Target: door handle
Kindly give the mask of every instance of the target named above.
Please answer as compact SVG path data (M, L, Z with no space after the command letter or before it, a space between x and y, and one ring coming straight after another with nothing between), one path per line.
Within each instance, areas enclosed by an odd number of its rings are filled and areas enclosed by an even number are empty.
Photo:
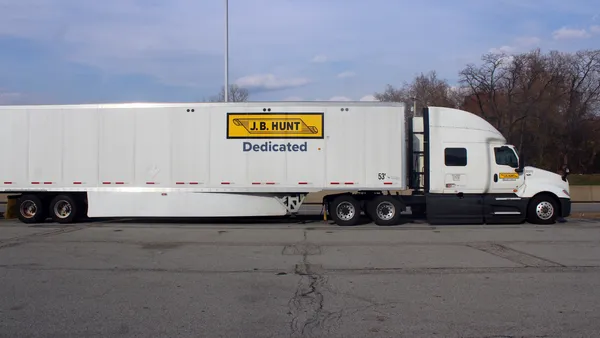
M498 182L498 174L494 174L494 182Z

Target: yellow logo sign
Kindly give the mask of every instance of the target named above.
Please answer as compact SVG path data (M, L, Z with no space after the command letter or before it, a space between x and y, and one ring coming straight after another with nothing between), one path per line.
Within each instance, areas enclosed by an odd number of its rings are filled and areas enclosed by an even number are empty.
M322 113L298 113L266 114L229 113L227 116L227 138L323 138L323 126L324 122Z
M519 174L517 173L500 173L499 175L500 179L517 179L519 178Z

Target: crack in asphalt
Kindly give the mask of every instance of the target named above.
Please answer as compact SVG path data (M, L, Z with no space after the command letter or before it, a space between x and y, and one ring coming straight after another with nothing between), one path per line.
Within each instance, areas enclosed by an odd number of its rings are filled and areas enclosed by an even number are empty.
M330 312L324 309L325 299L324 290L328 289L327 284L327 278L318 272L308 261L308 257L311 253L310 246L306 245L307 237L305 230L303 242L298 244L297 249L302 251L302 264L297 267L295 273L301 276L297 286L296 291L288 303L289 309L289 313L292 317L290 324L290 337L320 337L324 333L328 333L334 328L329 322L337 322L341 319L342 313L336 313Z
M530 253L526 253L506 246L498 243L472 243L467 245L467 246L496 256L527 267L565 267L565 265L559 263L546 258L543 258Z

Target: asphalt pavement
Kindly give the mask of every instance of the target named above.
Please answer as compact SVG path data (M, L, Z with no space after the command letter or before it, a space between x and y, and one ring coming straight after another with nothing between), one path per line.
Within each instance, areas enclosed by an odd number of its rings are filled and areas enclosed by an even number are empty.
M33 227L0 220L0 337L396 337L597 337L600 325L600 220L580 220L549 226L517 225L495 226L453 226L433 227L419 221L395 227L379 227L372 225L344 228L313 219L293 219L283 222L252 224L201 224L183 221L175 224L158 221L152 223L107 221L66 227L51 225Z

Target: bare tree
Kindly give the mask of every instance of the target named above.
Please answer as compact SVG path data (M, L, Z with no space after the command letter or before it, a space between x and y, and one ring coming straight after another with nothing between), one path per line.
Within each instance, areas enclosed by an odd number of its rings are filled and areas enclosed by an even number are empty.
M426 74L422 73L414 78L410 83L405 82L400 88L396 88L388 84L383 92L374 94L375 98L380 101L393 102L402 102L408 105L412 106L416 103L416 109L415 113L428 106L440 106L454 108L459 107L463 97L461 88L454 88L445 80L438 78L437 74L434 70Z
M229 85L228 98L228 102L247 102L249 95L248 89L242 88L235 84ZM224 86L222 86L219 94L210 97L208 101L211 102L225 102L225 93Z
M478 66L471 64L467 65L459 74L461 84L470 90L471 97L470 98L471 102L465 102L465 105L476 104L480 114L493 124L497 129L502 129L504 115L502 109L504 94L507 94L507 89L504 82L506 69L505 65L510 59L503 54L495 54L491 53L481 56L482 64Z
M461 83L469 92L461 108L480 115L498 128L507 138L510 143L518 145L532 164L552 170L558 170L568 166L582 173L599 170L593 167L600 149L600 118L598 112L600 108L600 51L581 51L574 54L554 52L543 54L538 50L511 56L500 54L485 54L480 65L467 65L460 73Z
M598 129L600 102L600 50L594 51L580 51L572 55L561 55L555 52L555 57L562 58L564 80L563 99L559 106L559 115L564 127L559 130L557 135L560 139L561 156L565 165L570 164L577 166L580 171L585 169L594 162L599 150L600 140L597 133Z

